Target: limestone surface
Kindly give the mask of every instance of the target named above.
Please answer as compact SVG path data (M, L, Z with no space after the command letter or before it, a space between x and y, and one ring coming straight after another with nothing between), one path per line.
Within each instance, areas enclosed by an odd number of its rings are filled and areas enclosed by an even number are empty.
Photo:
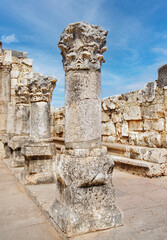
M122 225L122 214L115 205L114 198L114 188L112 184L113 161L107 154L107 148L101 148L101 101L100 97L101 91L101 76L100 69L104 59L102 55L106 50L105 46L107 33L101 27L92 25L82 22L79 23L69 24L62 34L58 45L61 51L65 73L65 148L56 159L55 173L56 183L56 198L51 210L51 215L60 234L65 239L93 231L101 230Z

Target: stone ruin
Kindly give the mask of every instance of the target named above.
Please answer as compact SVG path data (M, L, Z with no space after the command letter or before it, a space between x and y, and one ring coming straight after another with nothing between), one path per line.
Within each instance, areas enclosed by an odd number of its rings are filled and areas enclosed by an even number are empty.
M57 230L61 229L62 236L71 237L77 235L118 226L122 224L122 216L115 204L115 194L112 182L113 160L107 153L106 147L101 147L101 102L100 98L101 92L101 66L104 61L102 54L106 51L106 39L107 33L100 27L81 22L82 23L69 24L62 34L58 45L61 51L65 73L65 142L65 148L57 158L56 165L56 200L52 207L51 215L57 225Z
M101 133L102 141L102 145L107 147L108 151L111 155L115 163L115 167L138 174L150 177L154 177L163 175L167 175L167 111L166 113L167 105L167 65L161 66L158 71L158 80L146 84L144 88L140 90L123 94L102 99L101 102L101 114L102 128ZM60 107L60 108L52 110L51 119L51 136L55 139L57 151L59 151L64 144L65 128L65 111L64 107Z
M115 205L114 194L114 188L112 184L113 167L150 177L167 175L167 64L158 69L158 80L149 83L141 90L101 99L101 66L104 61L103 54L107 49L106 44L107 32L100 27L88 24L84 22L80 22L68 25L61 35L58 45L61 51L65 73L65 106L57 109L50 108L50 103L52 99L52 93L56 85L57 79L53 77L46 77L39 73L34 73L32 67L32 61L25 52L2 49L2 42L0 47L0 144L1 159L5 161L10 168L23 168L20 180L23 185L51 183L56 184L55 200L48 214L51 222L64 239L68 239L78 235L93 231L102 230L122 225L122 214Z

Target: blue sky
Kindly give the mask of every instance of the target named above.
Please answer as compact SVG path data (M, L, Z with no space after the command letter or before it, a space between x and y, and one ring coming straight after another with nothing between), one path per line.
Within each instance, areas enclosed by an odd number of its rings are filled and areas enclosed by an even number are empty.
M108 31L107 43L108 49L104 55L106 62L102 67L102 98L139 89L143 87L146 82L157 80L157 69L167 62L167 0L84 0L5 0L0 0L0 6L1 11L0 18L0 37L3 42L3 49L12 49L29 52L29 58L34 59L34 71L43 73L43 74L57 77L58 81L56 89L54 90L52 106L56 107L64 105L64 73L60 51L57 46L60 35L64 29L69 23L82 21L101 26Z

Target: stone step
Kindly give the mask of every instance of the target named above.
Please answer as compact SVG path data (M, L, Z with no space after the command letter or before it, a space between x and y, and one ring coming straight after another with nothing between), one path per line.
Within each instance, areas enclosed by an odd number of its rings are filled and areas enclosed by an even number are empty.
M126 157L126 158L139 160L146 161L153 163L167 163L167 149L163 148L152 148L139 146L131 145L127 145L116 143L110 143L102 142L103 145L107 147L109 153L113 153L114 155L119 156Z
M167 175L167 164L164 163L160 164L154 163L150 163L145 161L133 159L128 158L119 156L114 156L116 155L111 154L113 160L115 164L115 167L122 170L125 170L132 173L149 177L156 177L160 176Z
M117 143L114 143L102 142L102 145L107 147L109 153L110 152L117 154L115 155L120 155L124 156L124 155L126 151L126 145L121 144Z
M114 162L117 163L121 163L129 165L137 166L138 167L149 168L151 164L151 163L146 162L144 161L133 159L128 158L119 156L115 156L114 154L109 154L111 155Z
M151 148L139 146L127 145L118 143L114 143L102 142L102 145L107 147L108 153L112 156L113 160L115 163L115 167L121 169L132 172L133 173L150 177L165 175L167 174L167 149L161 148ZM54 138L53 138L56 144L57 154L61 153L61 149L64 145L64 138L56 137Z
M156 163L167 163L167 149L163 148L152 148L139 146L131 145L127 145L118 143L114 143L102 142L102 145L107 147L108 152L111 153L112 153L117 156L127 157L127 158L145 161ZM56 137L53 138L57 146L57 148L59 148L58 146L60 145L64 146L64 138Z

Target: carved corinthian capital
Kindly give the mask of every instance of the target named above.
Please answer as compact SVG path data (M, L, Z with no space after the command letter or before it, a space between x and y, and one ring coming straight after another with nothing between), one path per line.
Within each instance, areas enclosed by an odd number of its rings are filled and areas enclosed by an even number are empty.
M28 78L28 82L27 86L29 90L30 94L30 102L51 102L52 98L52 93L56 85L57 79L54 77L50 77L46 76L46 77L39 73L33 73L33 78L29 79Z
M79 22L77 23L73 23L68 25L65 29L61 35L58 45L59 49L60 48L63 59L64 70L67 71L71 69L73 70L82 69L100 69L103 62L105 62L105 61L102 55L107 49L107 47L105 47L106 41L106 37L108 32L103 30L104 29L99 26L93 25L83 22Z

